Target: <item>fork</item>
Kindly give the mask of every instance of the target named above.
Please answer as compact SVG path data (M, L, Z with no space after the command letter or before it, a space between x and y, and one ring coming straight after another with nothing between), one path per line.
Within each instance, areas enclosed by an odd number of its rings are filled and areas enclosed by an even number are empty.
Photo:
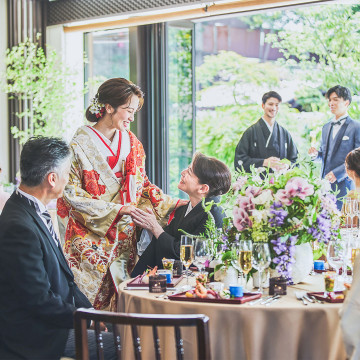
M295 295L297 299L302 301L304 303L302 304L307 306L308 304L308 302L306 302L303 296L303 293L298 291L297 292L296 290Z

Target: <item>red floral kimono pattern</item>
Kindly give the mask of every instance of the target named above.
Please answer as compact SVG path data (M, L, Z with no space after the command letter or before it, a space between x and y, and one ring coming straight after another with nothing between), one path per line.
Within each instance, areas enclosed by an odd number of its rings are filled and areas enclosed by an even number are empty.
M175 208L178 199L173 199L166 195L157 187L149 182L145 172L145 155L142 145L138 139L130 132L130 153L125 163L126 175L121 179L117 179L85 130L81 127L75 135L71 144L73 155L73 160L69 183L65 189L63 198L58 200L58 216L65 229L64 237L65 241L64 252L79 287L89 298L95 308L100 309L107 308L116 291L109 269L111 264L117 259L126 262L126 269L129 274L135 264L136 252L135 226L130 216L118 216L124 200L131 199L131 204L140 207L151 207L164 225L168 217ZM136 188L131 189L129 184L131 175Z

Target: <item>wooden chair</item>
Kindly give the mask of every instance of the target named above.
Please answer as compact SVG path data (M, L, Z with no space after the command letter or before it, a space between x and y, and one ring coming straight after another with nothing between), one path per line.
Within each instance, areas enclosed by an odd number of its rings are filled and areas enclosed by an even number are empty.
M124 325L130 325L131 329L135 358L137 360L141 360L141 344L137 326L151 326L153 330L153 338L155 351L155 355L154 359L161 360L160 347L160 342L157 326L170 327L174 327L176 350L176 355L178 360L184 360L184 355L183 340L181 336L180 327L196 327L198 356L198 360L210 360L209 333L208 326L209 318L203 314L195 315L168 315L146 314L133 314L99 311L92 309L78 309L75 313L75 328L76 360L88 360L89 356L88 349L87 326L87 320L93 320L95 324L95 330L98 358L100 360L104 360L102 337L100 329L100 322ZM113 326L114 342L114 347L118 360L122 360L122 348L120 336L117 326Z

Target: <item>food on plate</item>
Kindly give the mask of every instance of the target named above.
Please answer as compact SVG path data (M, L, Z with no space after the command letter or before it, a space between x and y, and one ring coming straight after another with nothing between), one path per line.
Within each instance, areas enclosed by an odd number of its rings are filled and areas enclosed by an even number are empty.
M199 283L205 286L205 285L207 282L207 273L198 273L196 276L196 283Z
M140 278L140 282L144 283L145 284L149 284L149 277L155 275L156 275L158 267L156 265L152 270L147 269Z
M230 291L227 289L223 290L219 293L221 299L230 299Z

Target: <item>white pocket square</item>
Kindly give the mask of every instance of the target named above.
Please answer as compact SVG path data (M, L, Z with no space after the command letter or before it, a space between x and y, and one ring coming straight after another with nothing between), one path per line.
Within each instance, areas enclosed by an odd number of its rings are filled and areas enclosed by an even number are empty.
M349 137L347 136L345 136L341 139L344 140L349 140Z

